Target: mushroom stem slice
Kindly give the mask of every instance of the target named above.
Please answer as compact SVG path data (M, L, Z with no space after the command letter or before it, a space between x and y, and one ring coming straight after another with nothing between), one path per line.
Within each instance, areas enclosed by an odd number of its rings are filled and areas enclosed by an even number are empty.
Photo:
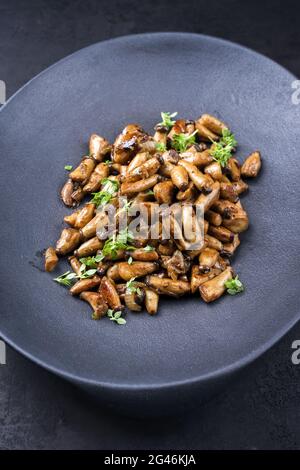
M78 245L79 244L81 239L81 235L79 231L75 229L71 228L65 228L67 229L63 229L60 237L56 244L56 253L59 255L63 256L69 253L75 249Z
M80 298L85 301L88 302L94 311L93 314L93 318L95 319L99 319L107 314L108 306L106 302L100 293L96 292L86 291L80 293Z
M52 272L55 268L59 260L55 250L53 247L50 247L46 250L45 255L45 270L48 272Z
M204 301L208 303L213 301L220 297L226 290L225 286L225 282L233 278L233 271L231 267L228 267L221 273L217 276L201 285L199 288L201 297Z
M245 161L242 166L241 171L242 176L247 177L251 177L253 178L257 176L261 168L261 157L260 152L256 151L249 155Z
M156 292L148 288L146 288L145 291L145 306L147 311L150 315L154 315L157 313L159 300L159 294Z
M191 290L189 282L180 280L173 280L169 278L161 278L155 275L151 275L146 277L146 283L149 287L153 289L158 293L164 294L177 297L186 294Z

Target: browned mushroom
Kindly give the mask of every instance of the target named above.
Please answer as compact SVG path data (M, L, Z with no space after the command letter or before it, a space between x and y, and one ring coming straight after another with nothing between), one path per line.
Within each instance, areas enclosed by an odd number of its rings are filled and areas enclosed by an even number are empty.
M146 288L145 290L144 288L145 294L145 306L147 311L150 315L154 315L157 313L159 300L159 295L154 291L148 288Z
M99 163L95 168L88 180L88 182L84 185L83 190L85 193L89 193L96 192L100 189L101 185L101 181L109 176L109 166L105 163Z
M171 178L173 183L180 191L184 191L188 188L189 182L189 177L187 172L185 168L181 166L177 165L176 165L172 171L171 174Z
M187 172L190 178L198 189L203 191L208 192L211 190L211 186L213 182L212 178L208 175L204 175L196 166L190 163L185 160L180 160L177 165L183 166Z
M124 195L129 195L133 193L137 193L151 189L157 183L159 179L159 175L155 174L143 180L139 180L133 183L129 182L122 183L121 188L121 194Z
M45 252L45 270L48 272L50 272L54 270L59 260L55 250L53 247L49 247Z
M72 180L70 179L68 179L66 183L64 185L61 191L61 198L65 205L69 207L76 205L76 201L72 198L72 194L74 191L74 184Z
M92 134L89 141L89 155L95 159L97 161L102 161L104 156L111 151L111 146L108 141L104 138L96 134Z
M94 310L93 314L93 318L95 319L99 319L107 314L108 306L106 302L100 293L96 292L86 291L85 292L81 292L80 297L83 301L84 300L89 303L93 310Z
M93 237L81 245L74 251L74 255L79 258L88 256L93 255L100 249L103 247L103 241L99 241L98 237Z
M113 280L108 278L104 276L101 281L99 289L99 291L102 296L106 301L108 303L109 307L115 311L118 311L123 310L124 307L122 306L119 295L117 291Z
M118 268L120 277L124 280L128 281L133 278L144 276L151 273L155 272L158 268L158 264L155 262L150 262L135 261L130 264L126 262L122 262L118 263Z
M257 176L260 170L261 166L261 157L260 152L256 151L249 155L245 161L242 166L241 171L242 176L247 177L251 177L253 178Z
M175 187L172 181L168 180L156 184L153 189L155 200L160 204L171 204L173 198Z
M146 277L146 284L157 292L159 293L177 297L186 294L190 291L190 283L186 281L169 279L170 278L161 278L155 275L151 275Z
M215 300L221 296L226 290L225 283L231 279L232 279L233 273L232 269L233 268L229 267L217 276L201 285L199 288L202 299L206 302L211 302Z
M56 244L56 253L59 255L63 256L69 253L75 249L78 245L79 244L81 239L81 235L79 231L75 229L71 228L65 228L67 229L63 229L60 237Z
M82 292L92 289L100 284L101 278L96 275L91 278L78 280L70 289L70 293L73 295L78 295Z
M69 175L72 181L83 183L88 180L92 173L95 167L95 162L92 158L88 157L84 157L78 167L73 170Z

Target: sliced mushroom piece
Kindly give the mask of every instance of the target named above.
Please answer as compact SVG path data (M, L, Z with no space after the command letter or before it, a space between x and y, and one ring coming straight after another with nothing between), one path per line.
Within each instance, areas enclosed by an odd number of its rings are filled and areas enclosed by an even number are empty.
M190 283L186 281L178 280L174 280L167 278L161 278L155 275L151 275L146 277L146 281L147 286L153 289L159 293L177 297L186 294L190 291Z
M191 263L190 259L183 255L183 254L180 250L176 250L172 256L166 260L163 266L166 270L167 268L168 275L171 279L175 280L177 279L179 275L181 275L185 274L189 270Z
M242 166L241 171L242 176L247 177L251 177L253 178L257 176L261 168L261 157L260 152L256 151L249 155L245 161Z
M184 119L179 119L177 120L176 120L169 133L168 136L168 137L171 141L173 137L175 134L185 134L187 130L186 127L186 120Z
M175 187L172 181L168 180L156 184L153 189L155 200L160 204L171 204L173 197L175 189Z
M69 253L75 249L78 245L79 244L81 239L81 235L79 231L75 229L71 228L67 228L63 229L60 237L56 244L56 253L59 255L63 256Z
M248 184L241 179L237 181L232 183L232 185L236 194L240 195L241 194L247 190L248 190L249 187Z
M211 163L205 167L204 172L206 174L210 175L213 179L217 181L221 181L222 177L222 170L221 166L219 162L213 162Z
M203 251L202 250L199 256L199 262L200 270L201 272L205 272L209 271L209 269L213 267L217 261L219 257L219 253L217 250L210 248L206 247Z
M166 146L167 140L167 132L163 130L156 130L155 134L154 134L153 138L155 142L163 144L165 146Z
M148 152L141 152L137 154L136 154L128 165L127 168L127 172L126 172L128 175L134 170L139 167L143 164L148 160L150 156Z
M106 139L96 134L92 134L90 137L89 144L89 155L94 159L97 161L102 161L105 155L109 153L110 152L112 147Z
M145 134L145 135L141 137L138 141L138 147L139 151L145 152L149 152L151 155L157 152L156 143L152 136Z
M238 201L239 198L238 195L235 190L233 185L230 183L221 182L220 187L220 197L229 201L234 202Z
M210 226L208 231L209 235L210 235L216 238L222 242L229 242L229 243L233 242L234 238L234 234L228 229L222 226L216 227L214 226Z
M211 192L207 194L200 194L200 195L196 200L195 204L198 205L202 205L204 213L218 200L220 193L220 183L216 181L210 186Z
M172 171L171 176L172 181L175 186L181 191L185 191L188 187L189 183L189 177L187 172L185 168L181 166L177 165L176 165Z
M140 312L142 309L142 302L143 304L145 298L145 294L144 289L138 287L137 291L134 292L129 289L126 289L124 297L125 303L127 308L132 311L136 312Z
M128 262L122 262L118 263L118 268L120 277L125 281L129 281L130 279L145 276L154 272L158 270L158 264L155 262L145 262L135 261L132 264L128 264Z
M64 203L67 207L72 207L76 205L76 201L74 201L72 197L72 193L74 192L74 184L72 180L70 179L69 178L63 187L60 194L61 194L61 198Z
M72 199L74 200L75 205L78 205L83 199L85 195L85 194L82 187L77 183L75 184L77 188L73 191L72 195Z
M55 268L59 260L55 250L54 248L50 246L45 252L45 270L48 272L52 272Z
M198 120L197 122L204 126L206 128L213 132L213 133L221 135L223 130L227 129L227 128L226 124L217 118L209 114L203 114Z
M69 175L72 181L83 183L89 179L95 167L95 162L92 158L88 157L84 157L78 167L73 170Z
M78 295L82 292L92 289L96 287L100 284L101 278L96 275L91 278L87 279L81 279L76 282L70 289L69 292L73 295Z
M98 237L94 237L85 242L81 245L79 246L77 250L74 251L74 255L79 258L81 257L85 257L96 254L97 251L103 247L103 241L98 240Z
M144 288L145 294L145 306L147 311L150 315L154 315L157 313L159 300L159 295L154 291L150 289L146 288L145 290Z
M100 261L97 265L97 273L99 276L103 276L111 266L111 261Z
M249 225L249 221L247 213L242 208L238 207L236 211L232 212L226 213L226 217L223 218L223 225L232 232L237 233L244 232L242 231L248 230L247 229Z
M81 267L82 265L78 259L74 256L70 256L68 259L69 262L71 266L73 271L78 275L80 274Z
M98 228L100 229L102 227L107 225L109 220L108 218L108 214L104 211L98 211L94 217L80 230L83 238L88 239L95 236Z
M143 248L139 248L134 250L133 250L126 253L129 258L130 256L133 260L138 261L156 261L160 258L156 250L146 250Z
M195 124L198 132L198 135L204 140L209 142L218 140L219 138L219 136L215 133L210 130L201 123L200 120L197 120Z
M191 279L191 283L190 281L191 287L191 292L194 293L197 291L200 286L209 280L214 278L214 277L220 273L220 270L215 269L211 269L207 272L206 273L202 273L199 266L198 265L194 265L192 266Z
M84 185L83 190L86 193L96 192L100 189L101 185L101 181L105 178L107 178L109 174L109 167L107 164L103 163L99 163L95 168L90 177L87 183Z
M115 285L113 280L109 279L105 276L104 276L101 281L99 289L99 293L101 294L108 304L110 308L114 310L115 311L122 311L124 308L121 303L121 301Z
M230 175L232 181L237 181L240 179L241 173L240 167L238 161L234 158L230 158L228 161L226 166L225 169Z
M224 293L226 289L225 284L228 280L232 279L233 271L231 267L229 267L217 276L201 285L199 289L200 290L200 294L203 300L208 303L213 301L217 299Z
M136 124L130 124L125 127L120 135L116 139L113 146L113 160L115 163L119 163L123 164L127 163L130 158L135 150L137 150L138 146L139 139L144 135L144 133L140 126Z
M157 183L159 179L159 175L155 174L148 178L131 183L122 183L121 188L121 194L124 195L129 195L135 193L137 193L151 189Z
M78 213L79 215L80 210L77 210L64 217L63 221L72 227L74 227L77 219Z
M107 277L112 280L115 281L121 280L122 279L119 273L119 267L118 263L116 263L109 267L106 273Z
M188 150L184 152L180 155L182 159L196 166L203 167L208 165L213 162L213 158L210 153L209 149L203 150L205 151L200 151L198 145L194 145L188 148Z
M207 247L215 249L218 251L222 251L223 247L223 245L221 241L214 237L210 235L206 234L204 238L205 243Z
M225 243L223 244L223 248L221 254L223 256L228 256L228 257L232 256L240 244L240 240L238 234L235 234L234 237L234 241L233 239L232 243Z
M167 240L166 243L163 244L159 244L157 249L160 255L171 256L173 253L175 249L174 243L170 240Z
M180 201L190 202L194 202L198 194L195 186L193 182L191 180L186 190L184 191L178 191L177 196L176 194L176 199Z
M92 203L87 203L80 211L79 209L76 219L74 226L74 227L78 229L82 229L85 226L93 219L95 211L96 205Z
M131 172L127 173L125 180L127 182L134 182L139 180L148 178L153 175L157 172L160 166L160 163L156 157L151 158L141 165L133 169Z
M205 216L209 223L215 226L220 226L222 223L222 219L221 215L216 212L215 212L212 210L207 210L205 214Z
M190 163L185 160L180 160L177 165L183 166L187 172L190 178L198 189L206 192L210 192L211 190L211 186L213 182L213 180L209 175L205 175L194 165Z
M84 300L89 303L93 310L94 310L93 314L93 318L95 319L99 319L107 314L108 306L106 302L100 293L96 292L86 291L83 292L81 292L80 297L83 301Z

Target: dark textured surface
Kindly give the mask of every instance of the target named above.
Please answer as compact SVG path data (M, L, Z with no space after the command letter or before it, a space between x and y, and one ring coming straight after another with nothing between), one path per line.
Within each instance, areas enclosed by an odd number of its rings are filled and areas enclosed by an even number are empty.
M8 355L8 365L0 368L3 412L1 418L3 425L1 447L87 448L104 447L135 448L151 447L224 448L277 448L293 448L299 446L299 432L297 400L299 371L296 366L290 366L290 342L299 335L299 328L295 328L287 338L249 371L245 373L243 379L216 400L202 408L190 418L165 424L140 424L102 414L101 410L95 412L92 404L70 386L47 374L10 351ZM38 1L34 7L19 8L17 15L12 2L9 7L1 6L1 20L16 27L11 38L6 27L1 28L1 59L6 66L0 78L7 82L9 94L42 68L68 53L82 46L100 39L126 33L162 29L171 30L178 29L220 35L239 41L271 56L297 73L297 49L290 48L299 38L294 20L294 3L287 2L284 13L279 16L279 2L272 2L272 8L261 9L254 33L250 26L258 12L254 3L245 8L243 17L232 6L238 2L222 2L222 6L211 4L209 14L200 5L202 25L197 24L190 2L178 7L176 14L177 22L172 20L173 13L168 12L168 24L164 23L166 9L163 2L155 13L145 5L122 2L122 17L121 28L116 25L112 5L100 7L97 3L101 18L98 22L95 8L89 7L90 2L65 4L64 13L51 1L51 6L45 7ZM266 34L272 34L272 27L276 37L271 48L266 48ZM232 21L239 19L233 31L224 20L224 15ZM48 47L49 60L45 62L44 44ZM282 54L294 50L294 62L290 56ZM32 56L26 58L26 46ZM35 39L39 32L39 42ZM48 16L51 9L53 16Z

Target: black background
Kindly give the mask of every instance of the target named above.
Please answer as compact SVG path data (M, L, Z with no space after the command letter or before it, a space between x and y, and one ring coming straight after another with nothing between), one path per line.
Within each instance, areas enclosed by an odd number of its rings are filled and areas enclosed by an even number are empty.
M0 449L250 449L300 449L300 366L291 365L291 343L300 337L299 324L277 345L243 373L241 377L221 394L188 416L165 420L141 421L112 415L98 406L77 389L29 362L11 349L7 347L7 366L0 366ZM8 97L39 72L66 55L92 43L109 38L129 34L156 31L184 31L208 34L232 40L252 48L274 59L300 77L300 45L299 2L288 0L251 1L219 0L173 0L143 1L45 0L0 0L0 79L6 81Z

